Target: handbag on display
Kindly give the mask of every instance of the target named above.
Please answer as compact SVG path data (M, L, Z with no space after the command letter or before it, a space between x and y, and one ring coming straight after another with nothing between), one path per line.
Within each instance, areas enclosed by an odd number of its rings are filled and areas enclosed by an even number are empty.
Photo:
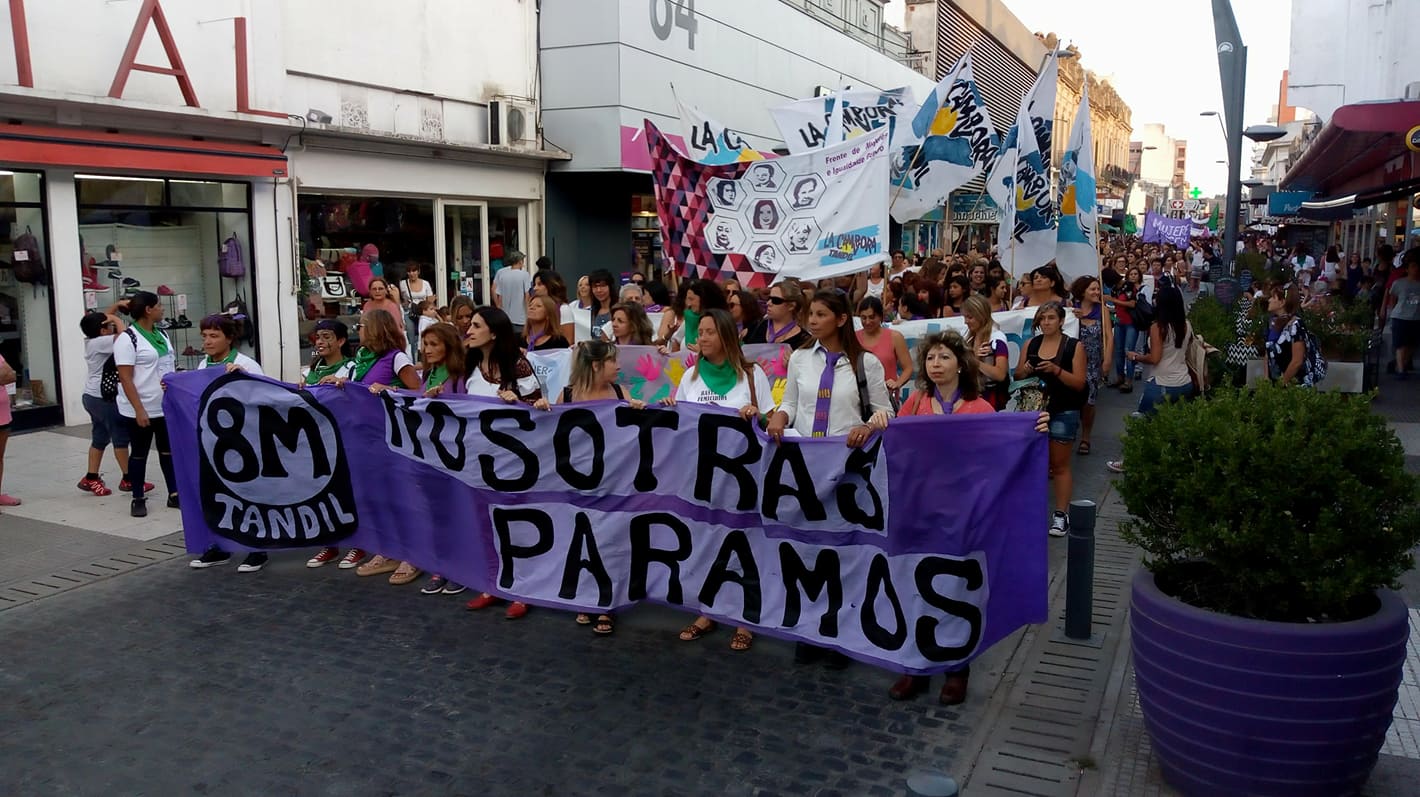
M1042 380L1037 377L1031 377L1021 380L1013 381L1010 386L1010 393L1016 403L1016 412L1039 412L1044 410L1048 402L1048 398L1045 386Z
M344 276L340 274L328 274L319 280L322 300L327 301L340 301L346 299L349 294L348 284Z

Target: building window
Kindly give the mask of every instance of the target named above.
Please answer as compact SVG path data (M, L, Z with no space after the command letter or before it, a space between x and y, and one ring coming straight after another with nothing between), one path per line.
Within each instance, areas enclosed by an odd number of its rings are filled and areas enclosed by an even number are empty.
M45 194L44 174L38 172L0 171L0 354L18 375L17 383L0 388L0 400L8 403L13 411L15 428L26 428L58 422L57 362L54 335L54 313L49 286L53 274L44 212Z

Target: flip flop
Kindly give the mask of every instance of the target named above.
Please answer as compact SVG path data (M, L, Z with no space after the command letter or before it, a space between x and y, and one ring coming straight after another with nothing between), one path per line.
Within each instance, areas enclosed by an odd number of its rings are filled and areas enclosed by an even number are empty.
M1088 441L1081 441L1077 448L1077 453L1081 455L1089 455L1091 452L1091 443Z
M614 619L609 615L599 615L593 628L593 633L604 636L613 634L615 626Z
M711 622L710 625L702 627L694 623L689 625L681 631L679 637L681 641L696 641L717 629L717 623Z

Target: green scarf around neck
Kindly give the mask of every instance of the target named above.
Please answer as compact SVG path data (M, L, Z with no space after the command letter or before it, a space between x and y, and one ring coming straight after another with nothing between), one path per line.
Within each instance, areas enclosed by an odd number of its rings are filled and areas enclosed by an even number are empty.
M237 349L231 349L226 357L220 360L213 360L210 356L204 359L204 367L211 367L233 363L237 355Z
M727 357L719 366L712 363L703 358L696 363L697 375L717 395L726 396L733 390L739 379L740 373Z
M430 368L425 378L424 388L429 389L441 386L448 380L449 376L447 367L441 363Z
M358 381L364 378L380 358L380 355L365 347L362 347L356 351L355 364L354 379Z
M332 365L327 363L322 359L312 365L305 379L307 385L315 385L323 378L337 372L349 362L349 359L343 358L339 362Z
M132 327L149 342L156 351L159 357L166 356L169 352L170 347L164 334L158 330L149 331L139 324L134 324Z
M684 339L687 346L698 343L699 326L702 314L687 308L683 311Z

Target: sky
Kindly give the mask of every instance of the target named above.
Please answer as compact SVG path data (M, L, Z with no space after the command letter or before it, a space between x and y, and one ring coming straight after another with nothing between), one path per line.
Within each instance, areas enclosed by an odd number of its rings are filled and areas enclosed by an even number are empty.
M1137 132L1147 123L1164 123L1167 136L1188 141L1186 178L1206 196L1225 193L1227 166L1215 162L1227 158L1225 142L1216 118L1198 116L1202 110L1221 110L1222 102L1210 0L1177 0L1171 3L1128 3L1110 0L1001 0L1031 32L1055 32L1065 46L1073 42L1081 52L1082 66L1109 80L1132 110L1132 124ZM1244 127L1267 122L1277 98L1279 82L1287 64L1292 0L1233 0L1234 11L1249 55ZM905 9L904 0L891 0L887 7L887 22L901 26ZM1242 176L1246 180L1251 161L1251 142L1244 140Z

